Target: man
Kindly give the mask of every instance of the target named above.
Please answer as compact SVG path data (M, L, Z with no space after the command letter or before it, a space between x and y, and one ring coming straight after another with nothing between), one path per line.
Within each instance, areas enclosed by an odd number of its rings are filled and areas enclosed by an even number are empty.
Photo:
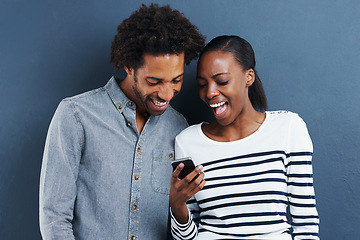
M44 239L147 239L168 239L168 198L171 174L171 164L174 154L174 136L187 126L185 119L169 105L170 100L180 91L183 79L184 64L188 64L193 59L197 57L204 44L204 38L198 31L197 27L193 25L180 13L167 6L152 5L148 6L143 5L118 27L118 32L112 44L111 61L117 69L124 68L128 76L121 81L113 76L104 87L63 100L59 105L50 125L45 147L40 180L40 229Z

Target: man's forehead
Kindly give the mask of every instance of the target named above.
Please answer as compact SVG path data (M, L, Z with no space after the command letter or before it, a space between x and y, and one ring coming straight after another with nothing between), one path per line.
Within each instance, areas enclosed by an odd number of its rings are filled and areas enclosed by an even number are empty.
M182 74L183 74L184 70L184 54L183 53L179 54L165 54L156 56L148 54L144 56L143 66L137 69L146 75L146 77L165 78L170 78L172 79L177 77Z
M162 53L158 54L148 53L144 53L142 57L144 61L148 59L158 59L163 58L169 60L173 57L177 57L184 58L185 56L184 52L180 53Z

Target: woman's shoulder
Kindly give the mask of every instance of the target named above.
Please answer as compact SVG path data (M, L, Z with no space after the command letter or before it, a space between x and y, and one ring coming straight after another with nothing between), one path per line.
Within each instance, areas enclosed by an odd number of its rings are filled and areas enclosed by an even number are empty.
M181 139L186 138L193 137L201 131L201 125L204 123L203 122L189 126L180 132L177 136L178 140L180 137Z
M266 114L269 119L268 118L269 121L277 124L285 128L291 127L292 128L296 128L300 126L306 126L305 122L304 121L297 113L285 110L279 110L277 111L267 111Z
M279 121L283 120L284 121L289 121L295 118L300 118L300 117L297 113L286 110L277 110L275 111L266 111L266 116L268 116L270 118L275 119Z

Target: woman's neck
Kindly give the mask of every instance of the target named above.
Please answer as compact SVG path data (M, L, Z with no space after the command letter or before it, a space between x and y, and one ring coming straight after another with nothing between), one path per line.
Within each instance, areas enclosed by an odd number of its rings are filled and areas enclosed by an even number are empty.
M228 125L224 126L220 125L216 120L209 124L205 124L201 127L206 136L216 141L227 142L239 140L247 137L257 131L260 126L261 126L265 119L265 114L261 112L256 111L254 108L250 108L250 110L242 113L237 117L235 121Z

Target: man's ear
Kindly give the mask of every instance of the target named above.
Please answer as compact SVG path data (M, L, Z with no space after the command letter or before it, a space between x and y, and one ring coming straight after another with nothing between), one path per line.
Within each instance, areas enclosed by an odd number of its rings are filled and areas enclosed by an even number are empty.
M246 71L246 87L249 87L254 83L255 79L255 71L252 69L250 69Z
M130 76L134 75L134 69L133 68L128 66L124 66L125 72L126 70L127 75L131 75Z

